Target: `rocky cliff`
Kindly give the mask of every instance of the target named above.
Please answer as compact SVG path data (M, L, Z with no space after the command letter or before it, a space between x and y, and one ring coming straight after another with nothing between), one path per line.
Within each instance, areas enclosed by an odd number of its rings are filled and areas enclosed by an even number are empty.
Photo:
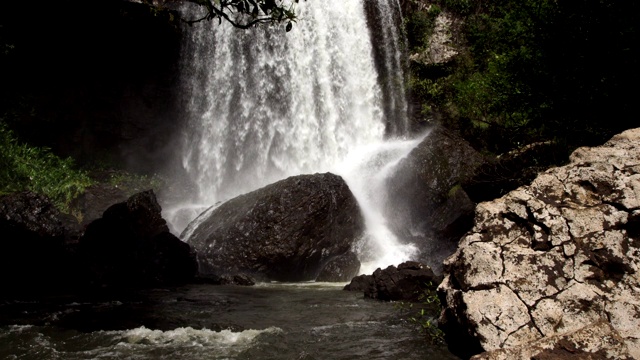
M523 186L496 200L479 204L476 209L474 227L460 242L458 250L445 261L445 279L438 289L445 308L440 320L453 348L457 347L466 356L482 351L521 347L528 343L547 344L532 351L532 356L561 346L562 335L589 332L604 322L611 325L610 342L594 337L589 341L577 341L576 351L602 354L606 358L640 357L640 196L640 129L633 129L618 135L600 147L578 149L572 154L568 165L551 169L541 174L528 186ZM614 339L620 339L624 349L613 351ZM548 345L548 339L555 336L555 345Z

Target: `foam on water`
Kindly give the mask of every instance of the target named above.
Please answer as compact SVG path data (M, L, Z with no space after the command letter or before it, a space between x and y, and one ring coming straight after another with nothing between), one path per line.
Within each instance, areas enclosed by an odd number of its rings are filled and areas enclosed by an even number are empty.
M162 358L180 357L222 359L232 357L255 345L259 336L281 334L282 330L276 326L261 330L247 330L236 332L230 330L214 331L207 329L196 329L189 327L183 327L168 331L154 330L143 327L120 331L98 331L90 333L79 333L71 331L66 333L55 332L51 329L34 326L22 326L14 325L0 330L0 339L5 345L18 350L22 354L20 358L32 359L48 358L71 359L141 359L158 358L153 354L162 353ZM11 355L0 350L0 357Z
M155 330L148 329L144 327L137 328L125 331L121 334L126 343L130 344L149 345L153 345L188 344L194 346L214 346L219 349L232 346L236 348L251 344L254 339L261 334L268 333L273 334L283 331L275 326L264 330L247 330L239 332L234 332L230 330L214 331L207 329L194 329L190 327L179 328L167 331Z

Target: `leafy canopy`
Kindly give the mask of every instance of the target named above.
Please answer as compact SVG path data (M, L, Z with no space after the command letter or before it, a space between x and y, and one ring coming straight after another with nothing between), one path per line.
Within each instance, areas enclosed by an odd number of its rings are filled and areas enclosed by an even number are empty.
M181 19L189 25L206 20L218 20L221 24L223 20L240 29L247 29L260 24L277 24L286 23L286 32L290 31L296 19L294 8L295 4L299 3L299 0L183 0L200 6L206 10L204 15L198 18L192 19ZM157 7L157 0L143 0L149 4Z

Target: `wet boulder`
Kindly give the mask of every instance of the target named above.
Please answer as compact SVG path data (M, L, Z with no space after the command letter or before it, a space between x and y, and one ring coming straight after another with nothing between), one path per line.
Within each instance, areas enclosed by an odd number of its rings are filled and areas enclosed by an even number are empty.
M316 279L316 281L323 282L347 282L357 275L360 270L361 264L357 256L354 252L350 251L333 259L326 264Z
M343 290L367 293L374 293L375 284L373 276L374 275L362 274L351 279L350 283L344 286Z
M612 338L618 336L632 358L640 358L640 225L640 129L633 129L616 136L601 147L579 148L572 154L568 165L551 169L539 175L530 185L521 187L496 200L479 204L476 209L474 227L461 241L457 251L445 261L445 278L438 290L444 309L440 321L452 350L475 349L459 355L468 356L478 352L521 347L530 343L547 343L549 338L561 341L563 335L576 332L588 325L604 321L612 325ZM599 346L579 342L575 352L589 352ZM605 344L602 352L617 351L610 346ZM555 349L554 345L545 345L544 349Z
M65 232L60 213L50 201L44 196L29 192L23 192L0 197L0 282L5 290L35 290L47 285L58 278L60 269L65 263L64 252Z
M256 280L250 276L243 274L227 275L219 276L212 274L206 275L200 274L196 279L195 283L209 284L214 285L229 285L248 286L252 286L256 284Z
M388 180L388 199L387 216L394 231L408 239L413 238L423 254L421 260L439 272L441 261L455 251L455 247L460 237L472 227L474 204L460 185L473 176L484 161L483 157L464 140L441 126L436 126L410 154L398 164L394 173Z
M170 233L166 222L161 215L161 208L157 201L153 191L149 190L132 196L127 201L113 205L106 210L101 218L89 224L80 242L79 251L86 273L86 281L93 286L156 286L182 283L192 280L197 271L195 256L188 245Z
M97 183L86 188L85 191L72 201L70 207L80 214L81 218L79 219L80 225L84 228L93 221L101 217L106 210L111 206L117 203L125 202L131 194L127 195L126 191L116 186L105 183Z
M291 177L250 193L239 196L205 212L190 224L183 234L183 238L198 252L199 271L204 274L248 274L260 280L295 281L314 280L330 260L349 251L363 232L363 221L358 204L343 179L337 175L326 173Z
M440 282L441 277L435 275L433 271L427 266L421 263L412 261L408 261L396 266L390 266L383 270L379 268L371 275L362 275L353 279L351 283L346 286L344 290L355 291L364 291L364 297L386 301L420 301L426 290L434 290Z

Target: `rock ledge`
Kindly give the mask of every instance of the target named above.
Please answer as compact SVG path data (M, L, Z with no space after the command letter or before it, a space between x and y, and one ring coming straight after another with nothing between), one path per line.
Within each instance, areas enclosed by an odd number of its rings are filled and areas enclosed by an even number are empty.
M576 332L587 325L603 321L611 325L613 334L620 336L631 357L640 358L640 207L640 129L633 129L618 135L601 147L581 148L572 153L569 165L551 169L539 175L531 185L518 188L500 199L479 204L476 209L474 229L461 239L457 252L445 261L445 279L438 289L445 308L440 321L453 349L457 342L477 344L474 352L516 347L550 337Z

